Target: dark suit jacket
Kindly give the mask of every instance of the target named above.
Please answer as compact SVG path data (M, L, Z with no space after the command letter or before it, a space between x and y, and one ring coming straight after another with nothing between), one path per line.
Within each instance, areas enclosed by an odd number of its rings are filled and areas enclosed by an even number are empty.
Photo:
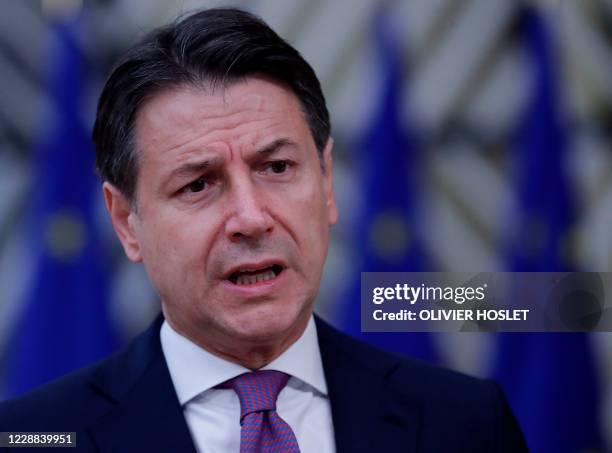
M357 341L339 332L322 320L317 319L317 330L331 404L337 452L522 452L526 449L521 432L497 384L392 355ZM161 315L149 329L139 336L124 350L97 364L67 376L19 398L0 404L0 431L76 431L77 451L124 452L191 452L195 449L171 380L161 348L159 332L163 319Z

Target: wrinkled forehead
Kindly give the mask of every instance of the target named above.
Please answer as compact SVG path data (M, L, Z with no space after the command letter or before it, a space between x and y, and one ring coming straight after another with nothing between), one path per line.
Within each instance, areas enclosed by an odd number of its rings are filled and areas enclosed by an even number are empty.
M178 141L174 145L180 145L181 133L197 129L201 135L217 131L230 131L239 129L241 125L259 121L263 129L272 121L299 133L305 130L310 135L305 116L298 99L288 87L271 79L260 77L234 79L231 83L215 84L209 82L185 83L158 90L145 99L138 110L135 120L135 130L136 148L142 150L152 145L160 145L172 138Z

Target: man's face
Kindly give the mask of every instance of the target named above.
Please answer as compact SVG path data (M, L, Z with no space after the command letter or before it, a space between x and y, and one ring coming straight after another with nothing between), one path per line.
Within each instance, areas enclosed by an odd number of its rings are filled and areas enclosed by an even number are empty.
M136 209L132 210L115 188L106 183L105 194L114 225L130 259L143 262L149 276L161 297L165 315L177 330L207 347L221 351L228 345L295 339L300 335L311 313L327 251L329 226L336 222L337 216L332 184L331 139L323 154L323 169L313 140L296 96L282 85L259 78L250 78L215 91L187 86L163 91L145 102L137 114L135 134L139 158Z

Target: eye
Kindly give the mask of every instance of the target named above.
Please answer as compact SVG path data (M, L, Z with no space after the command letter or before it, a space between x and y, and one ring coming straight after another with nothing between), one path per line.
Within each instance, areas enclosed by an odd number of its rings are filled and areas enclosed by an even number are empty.
M286 160L276 160L278 161L273 161L266 164L264 168L264 172L276 174L282 174L287 172L292 165L292 163Z
M200 178L192 182L183 188L182 191L189 193L195 193L200 192L204 190L208 187L209 183L204 178Z

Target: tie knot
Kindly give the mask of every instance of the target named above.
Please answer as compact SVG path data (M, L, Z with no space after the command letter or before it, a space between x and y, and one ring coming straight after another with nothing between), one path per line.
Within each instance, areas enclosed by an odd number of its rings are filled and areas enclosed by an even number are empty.
M269 370L258 371L245 373L227 381L218 386L222 388L231 388L236 392L240 401L241 411L241 419L245 417L249 413L268 410L276 410L276 401L279 393L284 387L289 379L289 375L279 371Z

